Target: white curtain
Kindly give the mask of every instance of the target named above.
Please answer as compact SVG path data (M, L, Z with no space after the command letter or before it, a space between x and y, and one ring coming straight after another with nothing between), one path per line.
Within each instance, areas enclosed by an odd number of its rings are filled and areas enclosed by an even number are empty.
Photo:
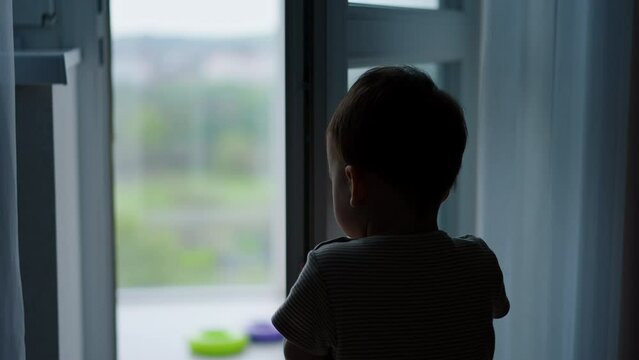
M628 122L630 54L633 0L485 0L482 12L482 27L478 137L478 232L490 244L500 260L511 305L511 313L504 319L496 321L496 359L617 359L626 155L626 130Z
M20 360L25 358L24 343L24 331L23 308L18 255L16 157L15 148L14 85L12 0L0 0L0 359Z

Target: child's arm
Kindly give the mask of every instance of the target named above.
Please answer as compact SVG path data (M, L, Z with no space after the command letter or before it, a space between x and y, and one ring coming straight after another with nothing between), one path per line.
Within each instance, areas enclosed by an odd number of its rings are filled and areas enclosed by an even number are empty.
M322 356L312 354L308 352L304 349L285 339L284 344L284 354L286 360L332 360L332 356L328 355Z
M503 279L503 274L499 265L498 261L496 257L493 252L496 270L496 290L493 297L493 318L498 319L503 317L507 315L510 309L510 305L509 300L506 294L505 287Z
M331 354L335 343L336 332L329 303L327 289L321 274L318 261L312 250L308 256L307 262L285 301L272 318L272 323L287 340L284 345L284 351L286 359L313 359L327 359L323 354Z
M508 314L510 308L510 304L505 292L505 288L502 279L501 281L501 285L497 295L493 300L493 318L498 319L503 317Z
M492 268L490 272L492 278L490 281L494 286L491 290L493 319L498 319L507 315L510 309L510 305L509 300L506 294L502 271L497 258L493 251L487 245L484 240L470 236L471 239L476 239L479 243L488 253L490 257L490 267Z

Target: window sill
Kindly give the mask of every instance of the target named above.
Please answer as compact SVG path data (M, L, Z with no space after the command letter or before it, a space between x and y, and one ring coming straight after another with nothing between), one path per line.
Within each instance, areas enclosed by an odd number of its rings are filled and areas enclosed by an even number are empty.
M43 85L68 84L68 71L79 64L81 60L81 54L79 49L71 49L69 50L16 50L15 55L15 77L16 85Z
M270 317L283 300L278 297L265 295L254 297L245 296L239 297L229 296L209 299L204 301L200 298L164 299L156 299L150 302L136 300L121 296L117 309L118 360L150 359L159 360L189 360L202 358L192 354L188 346L188 339L202 330L220 328L239 331L246 329L253 322L270 321ZM273 344L250 344L244 352L236 356L228 357L237 360L259 360L282 359L282 344L278 342Z

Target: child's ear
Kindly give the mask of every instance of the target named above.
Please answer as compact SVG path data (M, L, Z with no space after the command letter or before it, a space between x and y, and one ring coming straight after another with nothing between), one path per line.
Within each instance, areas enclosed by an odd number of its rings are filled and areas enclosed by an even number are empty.
M350 190L350 198L349 202L351 207L355 208L361 205L364 198L364 193L365 193L363 181L363 174L356 168L350 165L346 165L344 169L346 177L347 178Z

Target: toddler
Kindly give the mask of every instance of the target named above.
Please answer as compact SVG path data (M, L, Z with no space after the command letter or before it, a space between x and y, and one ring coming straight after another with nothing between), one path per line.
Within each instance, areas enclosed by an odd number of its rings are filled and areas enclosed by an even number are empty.
M461 166L467 135L463 113L456 101L436 86L428 75L412 67L375 67L361 76L340 103L327 129L327 151L335 217L347 237L323 242L309 253L305 266L285 302L274 315L272 322L285 337L284 354L289 359L492 359L494 348L493 319L505 316L510 308L497 258L482 239L469 235L454 239L437 227L437 216L441 203L447 198Z

